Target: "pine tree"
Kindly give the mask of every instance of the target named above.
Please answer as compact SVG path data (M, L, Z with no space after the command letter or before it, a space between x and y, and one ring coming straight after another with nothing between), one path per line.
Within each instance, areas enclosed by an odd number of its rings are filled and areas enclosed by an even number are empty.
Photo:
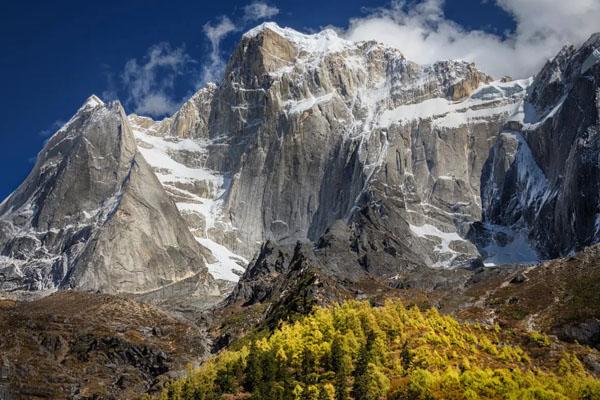
M353 373L354 380L353 389L353 394L355 399L366 400L368 399L368 384L369 386L368 367L372 357L372 352L371 352L375 339L375 335L373 331L368 331L365 346L361 346L357 362L356 367Z
M207 398L205 390L201 387L197 387L194 391L193 396L189 399L196 400L206 400Z
M335 374L335 396L336 400L347 400L348 398L347 384L348 376L348 364L347 360L348 356L341 336L337 335L333 341L331 349L331 369Z
M247 392L253 392L260 384L263 380L263 372L260 358L260 351L257 346L255 342L253 342L248 355L247 363L245 371L245 378L243 386Z
M320 395L320 391L318 386L314 385L310 384L312 385L306 385L303 392L302 399L305 400L319 400Z
M401 353L401 357L402 365L405 370L407 370L410 368L412 360L412 356L410 352L409 347L407 342L404 342Z
M314 378L314 374L316 371L316 360L315 356L313 352L309 346L305 346L302 355L302 375L301 377L303 382L308 385L314 383L315 379Z
M277 360L276 356L271 350L266 352L262 353L261 361L262 371L262 382L266 383L271 382L276 380L279 373L279 364Z
M320 386L319 399L320 400L334 400L336 399L335 394L335 388L330 383L326 383Z
M235 376L226 369L219 371L215 380L216 385L221 393L231 393L234 391L235 381Z
M191 399L193 395L194 391L194 389L192 383L190 379L188 379L184 382L182 390L182 395L183 399Z

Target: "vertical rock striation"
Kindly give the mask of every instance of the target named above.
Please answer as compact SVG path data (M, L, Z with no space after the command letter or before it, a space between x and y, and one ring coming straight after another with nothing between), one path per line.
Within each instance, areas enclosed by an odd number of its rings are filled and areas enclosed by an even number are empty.
M215 286L207 272L200 247L189 232L175 206L138 150L124 111L118 101L107 105L92 95L72 119L51 138L41 152L31 173L23 183L0 207L1 254L0 273L2 290L33 290L74 288L112 293L119 292L145 292L196 275L207 291L214 291Z
M599 241L598 150L600 35L594 35L580 49L566 48L531 80L495 80L465 61L442 61L423 66L407 60L400 51L374 42L349 42L330 30L308 35L267 22L244 34L228 63L223 81L200 89L172 116L161 121L135 115L126 116L118 103L106 105L93 96L47 144L28 179L0 206L0 288L4 290L65 288L72 287L110 292L161 292L160 288L179 281L195 290L191 277L200 281L201 292L217 293L211 277L236 282L265 241L294 251L331 275L354 281L375 277L394 280L420 268L449 268L478 265L530 261L564 254ZM255 272L262 267L255 259L250 268ZM455 276L446 270L438 276ZM431 276L431 286L441 284Z
M600 173L599 168L600 138L600 34L595 34L578 49L566 47L553 59L548 62L537 75L519 112L505 127L493 148L482 178L483 189L484 215L486 221L523 230L544 258L552 258L571 253L600 240Z

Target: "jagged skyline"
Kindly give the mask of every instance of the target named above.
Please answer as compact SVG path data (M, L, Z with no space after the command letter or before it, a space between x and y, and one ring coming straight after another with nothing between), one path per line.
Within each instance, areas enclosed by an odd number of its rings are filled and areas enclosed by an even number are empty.
M576 0L568 11L554 6L525 28L527 7L547 0L491 2L515 15L516 32L476 32L448 21L441 0L426 0L366 10L346 28L330 26L314 31L268 20L286 16L281 4L256 2L239 4L232 14L215 13L200 29L208 42L204 62L177 43L159 42L128 57L112 87L90 90L62 121L51 123L31 171L0 207L0 395L11 398L137 398L145 393L175 400L212 397L344 399L497 397L600 398L600 163L600 31L579 40L596 3ZM19 88L31 102L22 110L16 103L4 108L26 124L40 119L37 102L50 94L47 86L41 84L36 97L29 88L44 74L55 74L54 66L38 65L41 73ZM508 59L516 72L538 65L528 78L499 76L486 69L500 67ZM520 57L524 39L559 13L565 18L528 42L531 58ZM68 103L76 90L66 87L54 97ZM31 148L35 144L25 135L16 138ZM562 29L575 21L582 32ZM110 56L97 47L93 57ZM582 42L575 46L562 46L563 41ZM82 60L91 54L74 49Z
M117 2L99 8L95 4L70 1L52 4L44 2L2 4L0 46L6 55L0 65L0 80L4 93L0 101L0 148L4 149L0 162L5 172L0 187L0 199L4 199L27 175L43 142L66 121L89 95L96 94L102 98L119 97L128 112L134 111L135 101L135 78L140 78L142 67L148 68L148 55L157 50L164 56L187 55L173 64L176 68L174 89L169 92L169 101L156 105L157 98L148 97L139 102L148 111L153 103L157 110L168 110L194 92L203 75L203 68L211 63L212 48L203 26L216 26L226 17L236 25L236 31L227 35L220 45L221 57L227 57L244 31L259 23L261 12L282 25L308 32L330 25L346 28L351 18L370 16L376 7L390 7L390 1L347 1L343 4L315 2L278 1L248 2L227 1L207 4L182 1L173 3ZM453 1L443 6L448 18L467 28L501 33L514 27L511 17L491 2L469 6L472 13L462 12L470 1ZM246 7L259 3L279 9L277 15L255 7L246 17ZM129 88L124 83L124 76L131 77Z

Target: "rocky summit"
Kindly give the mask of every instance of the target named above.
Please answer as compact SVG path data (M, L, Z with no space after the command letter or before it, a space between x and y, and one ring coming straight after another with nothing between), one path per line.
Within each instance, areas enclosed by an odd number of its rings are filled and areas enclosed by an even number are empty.
M290 247L300 243L305 252L318 254L319 263L338 280L374 279L400 282L409 270L441 276L462 274L472 266L529 263L570 254L598 241L595 139L600 111L598 89L598 35L593 36L579 48L566 47L532 79L495 79L463 61L442 61L423 66L406 59L400 51L375 42L351 42L328 30L308 35L267 22L245 33L228 62L222 82L198 90L174 115L159 121L133 114L127 116L118 102L106 104L94 95L48 140L27 180L0 205L0 288L15 295L67 289L133 294L156 300L185 291L203 299L223 297L244 274L250 260L264 252L264 245Z
M182 217L139 150L123 109L118 102L106 104L92 95L67 124L52 136L38 156L35 166L26 181L0 205L1 289L5 291L67 289L72 288L109 293L137 293L152 290L192 276L197 276L206 291L218 290L208 271L202 254L206 251L193 239Z
M598 347L598 309L576 303L599 303L594 285L585 285L585 276L598 276L594 257L600 237L600 34L595 34L580 47L566 46L532 78L491 77L470 62L445 60L422 66L407 59L400 50L375 42L349 42L331 29L308 35L267 22L245 33L228 61L222 80L199 89L172 115L160 121L126 112L118 101L105 103L94 95L47 141L27 179L0 206L0 293L11 301L3 318L5 331L31 308L47 322L35 327L37 340L27 344L33 353L59 351L70 366L47 393L68 390L100 396L91 383L81 386L73 357L89 368L83 345L93 350L93 356L114 361L103 364L101 385L111 380L111 370L127 368L138 393L158 389L172 367L167 352L162 335L149 330L159 316L156 305L169 313L169 323L203 337L200 358L206 348L220 349L248 334L276 328L281 321L309 313L317 305L329 305L351 299L370 299L375 306L391 295L421 306L433 306L462 319L521 330L539 329L562 339ZM69 292L88 292L81 300L94 305L99 291L106 303L121 302L134 311L140 334L125 338L116 326L109 325L108 336L75 335L74 325L88 326L96 320L55 321L38 308L64 303L71 307L77 295ZM4 347L14 355L25 328L21 324ZM35 390L13 382L31 375L33 370L21 370L12 381L14 394ZM598 355L589 349L586 368L599 372ZM28 303L21 302L57 291L70 291ZM43 333L47 326L58 327L58 334ZM115 382L110 387L127 387L127 382ZM45 360L54 369L57 360Z
M485 167L482 195L485 221L523 231L542 258L553 258L574 252L599 241L600 220L599 191L600 178L598 160L599 148L598 136L600 125L600 72L598 52L600 45L600 34L595 34L579 48L566 47L553 59L548 62L536 76L518 113L511 117L500 133Z

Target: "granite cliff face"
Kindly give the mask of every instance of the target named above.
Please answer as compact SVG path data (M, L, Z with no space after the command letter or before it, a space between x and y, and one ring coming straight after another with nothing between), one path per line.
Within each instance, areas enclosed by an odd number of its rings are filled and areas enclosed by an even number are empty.
M266 239L281 242L301 240L317 240L335 220L347 220L373 193L374 186L379 182L391 188L405 187L395 194L386 194L386 198L412 196L418 208L433 193L447 190L454 191L455 179L466 184L460 199L473 200L466 207L475 219L479 211L475 200L478 196L478 171L470 178L470 164L478 162L468 148L473 145L467 121L462 129L432 127L437 111L445 115L453 106L451 98L466 87L476 87L490 79L470 65L456 62L443 62L424 68L408 61L399 52L374 43L357 44L341 40L332 30L313 35L304 35L268 24L246 34L229 64L224 83L219 87L211 113L212 135L229 131L227 161L213 158L214 165L224 164L232 171L232 180L225 206L233 225L239 228L242 241L249 244L259 243ZM441 164L450 153L442 154L439 147L463 148L461 158L452 161L458 176L452 177L453 170ZM476 139L487 149L487 138L496 133L493 126L499 116L491 112L489 133L482 132ZM415 116L410 105L433 99L436 103L421 116ZM428 222L423 219L414 220L408 210L402 215L407 223L422 226ZM456 232L454 220L441 230ZM432 254L425 262L431 264L442 261ZM422 241L407 228L406 235ZM467 100L462 106L466 112L471 106ZM499 99L501 103L511 103L512 99Z
M295 248L296 242L331 275L354 282L374 278L400 286L408 271L436 272L444 280L449 268L535 261L564 254L597 241L596 134L598 130L598 34L578 50L566 48L533 79L495 80L465 61L444 61L422 66L407 60L400 51L374 42L349 42L329 29L309 36L268 22L246 33L229 61L223 81L200 90L172 116L161 121L135 115L125 116L121 108L92 99L51 139L27 181L0 206L3 289L70 287L107 291L152 291L176 282L188 282L197 273L208 293L214 286L204 267L215 278L234 282L256 273L256 258L249 266L254 272L243 275L249 260L262 250L265 240L283 248ZM431 287L444 283L433 278Z
M580 250L599 241L600 217L600 172L599 167L600 141L600 34L595 34L578 49L566 46L554 59L549 61L535 78L519 112L505 126L491 152L482 177L484 212L485 221L506 226L523 231L544 258L553 258Z
M195 275L206 292L214 292L216 287L205 266L202 249L193 238L173 203L138 150L124 111L118 102L106 105L93 95L79 110L72 119L51 138L41 152L29 177L0 207L0 277L0 288L5 291L22 290L48 290L73 288L111 293L120 292L137 293L155 289Z
M343 40L330 30L309 36L268 22L245 34L229 62L223 82L198 94L207 106L197 107L198 100L193 98L171 119L153 123L131 116L142 151L175 198L194 232L205 240L223 245L232 252L249 259L266 239L285 244L317 240L335 221L356 222L359 209L368 204L379 207L384 203L394 217L387 220L395 241L404 243L409 258L422 265L443 267L459 265L479 256L477 249L465 238L469 224L481 218L480 173L495 137L507 118L518 109L530 81L494 81L471 64L450 60L423 67L409 61L398 51L373 42L356 43ZM158 144L170 158L204 170L190 179L183 170L174 180L175 168L165 171L159 157L144 153L144 147L157 137L183 144L188 137L198 146L196 156L187 157L186 151L172 151ZM186 134L174 129L173 121L181 118L200 121L185 123L193 129Z
M215 93L216 86L210 85L194 95L172 117L156 122L148 118L131 114L128 119L140 152L152 167L159 180L176 205L181 215L195 239L207 250L205 253L208 269L215 278L235 282L243 272L247 262L245 258L228 250L238 248L240 242L235 229L223 214L223 203L230 179L227 174L208 166L208 160L211 154L220 151L222 145L208 137L207 123Z

